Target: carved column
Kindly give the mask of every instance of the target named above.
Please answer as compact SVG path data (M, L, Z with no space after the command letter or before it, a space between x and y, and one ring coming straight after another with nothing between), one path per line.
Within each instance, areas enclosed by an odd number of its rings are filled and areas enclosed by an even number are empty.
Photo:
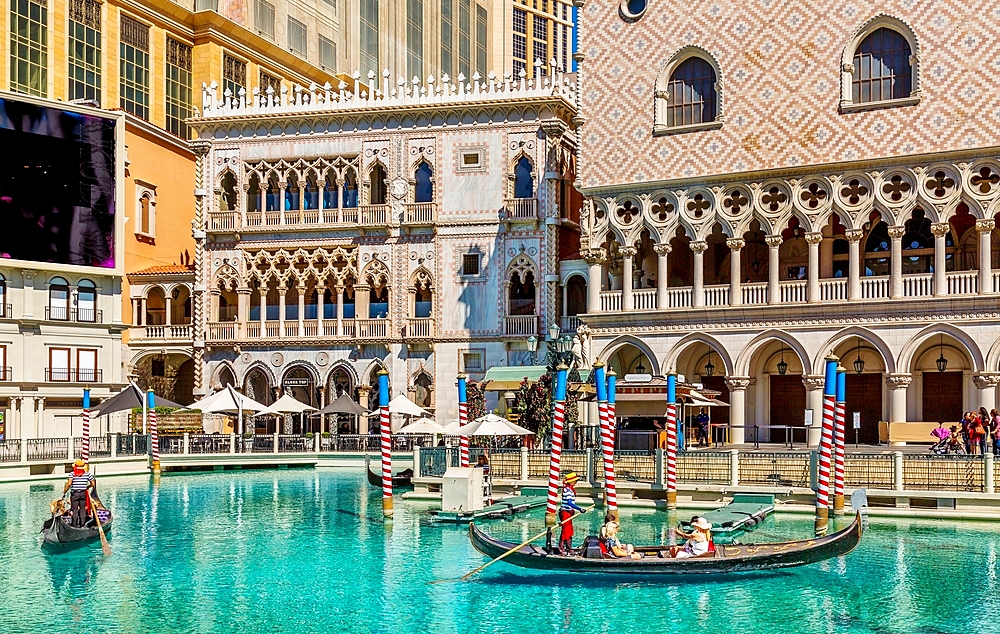
M279 324L279 337L285 337L286 302L287 289L285 283L279 281L278 286L279 312L278 318Z
M995 226L995 221L992 218L976 220L976 230L978 234L979 250L979 294L989 294L993 293L991 262L991 233Z
M671 244L654 244L653 249L657 257L657 282L656 305L657 309L662 310L668 308L668 276L669 272L668 265L668 256L672 249Z
M931 230L934 236L934 268L933 291L935 296L940 297L948 294L946 271L946 238L950 230L950 223L935 223L931 225Z
M902 238L905 233L905 227L901 226L893 226L888 228L888 234L891 240L891 257L890 298L895 299L902 298L903 294L902 263Z
M807 285L807 301L810 303L816 303L821 302L819 282L819 247L823 237L822 233L818 232L811 232L804 235L808 246Z
M889 420L890 424L898 422L907 422L907 389L912 380L911 374L891 374L886 377L886 384L890 391L890 409Z
M765 236L765 241L768 247L768 303L773 305L780 303L780 266L779 251L784 238L779 234Z
M169 327L172 322L172 298L171 293L165 293L164 299L165 301L165 320L164 324Z
M619 252L622 256L623 271L622 284L621 310L625 312L634 310L633 289L634 282L633 277L634 256L638 253L637 248L633 246L628 246L619 248Z
M344 335L343 325L344 315L344 297L345 287L341 285L336 286L337 298L336 318L337 322L337 329L336 333L338 337Z
M361 385L358 388L358 402L367 412L368 406L368 402L371 389L371 386ZM357 433L362 434L367 434L369 430L368 419L368 414L366 413L360 415ZM357 303L357 295L355 300Z
M260 312L259 310L260 331L259 336L263 338L266 337L266 326L265 322L267 318L267 290L266 286L262 286L258 289Z
M745 245L745 241L741 238L727 239L727 246L731 249L730 262L730 289L729 306L735 306L742 305L741 254L741 250Z
M325 304L325 300L326 280L317 280L315 288L317 299L316 315L317 325L317 336L321 337L325 336L324 316Z
M246 337L246 325L249 319L249 313L251 289L247 287L239 287L237 291L238 306L237 307L237 326L239 338Z
M369 319L369 307L371 287L368 284L354 285L355 311L355 319ZM356 330L355 335L358 335Z
M298 311L298 336L301 337L305 336L304 327L305 298L306 286L304 285L297 285Z
M807 446L814 447L819 445L822 429L823 401L823 391L825 384L825 376L821 375L803 375L802 380L803 384L807 392L807 403L806 408L812 411L812 425L806 429L807 440Z
M220 316L220 309L221 289L217 288L213 288L210 292L209 321L217 322L221 321Z
M864 234L863 230L857 229L850 229L845 232L845 236L848 240L849 246L848 299L853 301L861 298L860 275L860 241Z
M730 442L733 444L743 444L745 440L746 414L745 409L745 399L746 389L750 386L751 381L750 377L730 377L725 380L730 392L730 416L729 423L731 427L730 432Z
M600 311L601 307L600 294L602 289L603 265L606 260L606 255L604 249L598 248L591 248L584 255L584 259L588 267L587 308L587 312L592 314Z
M693 266L692 307L704 307L705 303L704 284L704 266L703 257L708 245L706 241L695 241L690 243L690 247L693 253Z
M978 403L980 407L984 407L988 412L996 407L996 394L998 385L1000 385L1000 374L993 373L973 375L972 379L976 387L979 391Z

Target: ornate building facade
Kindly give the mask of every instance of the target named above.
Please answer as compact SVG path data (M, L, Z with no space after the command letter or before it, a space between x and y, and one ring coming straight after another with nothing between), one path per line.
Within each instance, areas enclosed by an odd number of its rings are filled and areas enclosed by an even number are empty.
M266 402L282 391L319 408L345 392L367 405L375 402L378 369L388 369L393 396L401 392L442 419L457 417L457 370L479 379L491 365L521 364L528 354L527 338L558 322L564 299L557 264L562 254L577 259L579 195L574 192L576 140L570 128L577 96L574 80L554 67L536 81L491 77L480 85L427 81L390 83L387 72L376 94L298 89L289 100L261 95L237 108L221 99L215 86L205 88L202 116L192 120L197 157L194 305L196 394L231 384Z
M950 11L908 2L830 7L783 1L742 5L715 0L684 5L626 0L587 4L581 10L580 190L584 193L582 252L588 268L586 324L592 335L592 353L629 372L639 363L659 375L674 370L721 392L731 408L713 413L713 422L733 424L732 438L740 442L748 425L802 427L805 409L821 410L823 359L833 352L848 369L848 410L861 412L861 441L875 441L878 421L956 421L966 409L995 407L1000 371L1000 255L995 217L1000 211L1000 163L996 151L1000 122L997 87L983 80L983 68L1000 62L999 16L970 19L959 2Z

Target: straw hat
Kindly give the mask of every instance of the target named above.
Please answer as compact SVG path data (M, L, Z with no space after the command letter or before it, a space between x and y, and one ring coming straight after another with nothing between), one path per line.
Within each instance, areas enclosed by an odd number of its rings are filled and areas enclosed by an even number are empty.
M574 472L568 472L564 477L564 482L570 484L574 483L578 481L578 475Z
M692 526L701 530L707 531L711 529L713 525L704 518L700 517L692 523Z
M85 462L81 459L77 459L74 463L74 467L81 468L85 467L86 466L86 462Z

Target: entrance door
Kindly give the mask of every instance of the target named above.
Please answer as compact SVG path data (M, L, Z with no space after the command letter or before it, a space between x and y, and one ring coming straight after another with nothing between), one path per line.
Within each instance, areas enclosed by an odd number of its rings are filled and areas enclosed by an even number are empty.
M923 409L922 422L933 422L956 423L962 418L963 393L962 386L963 372L924 372L923 377Z
M806 391L800 375L790 376L770 375L770 426L789 426L797 428L804 428L804 414L806 407ZM772 429L769 437L772 442L782 442L785 438L785 431L781 429ZM793 438L797 441L803 441L802 432L797 432ZM814 413L814 425L819 419L822 413Z
M849 443L854 441L853 418L853 412L857 411L861 413L861 428L858 435L858 442L868 444L878 444L878 422L882 420L883 402L883 384L882 375L878 373L861 374L849 373L846 376L846 397L845 440Z

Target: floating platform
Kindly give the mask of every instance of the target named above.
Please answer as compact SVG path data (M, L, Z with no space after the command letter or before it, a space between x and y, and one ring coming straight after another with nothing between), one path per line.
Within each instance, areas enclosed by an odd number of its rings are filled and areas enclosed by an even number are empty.
M759 494L735 494L732 502L718 509L704 512L698 515L713 524L712 534L730 534L751 529L763 521L766 517L774 512L774 496ZM686 528L690 528L690 520L680 522Z
M534 508L545 507L547 500L547 496L528 496L520 495L502 499L489 506L477 511L448 511L434 510L430 511L435 521L451 523L467 523L487 519L499 519L522 513Z

